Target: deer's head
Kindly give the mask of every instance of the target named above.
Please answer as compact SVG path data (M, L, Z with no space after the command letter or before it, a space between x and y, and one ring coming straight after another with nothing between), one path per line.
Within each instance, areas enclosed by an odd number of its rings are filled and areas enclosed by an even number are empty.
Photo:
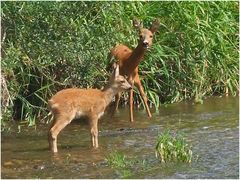
M144 47L142 48L147 49L152 45L152 41L154 34L157 30L160 24L160 20L158 19L157 19L154 21L153 22L150 28L151 29L148 29L144 28L142 24L138 19L134 18L133 21L133 26L138 30L139 34L139 43Z
M113 88L118 90L119 92L127 90L132 88L132 87L128 81L127 82L127 77L125 77L119 74L119 65L116 63L114 63L113 68L114 66L114 70L110 79L110 83Z

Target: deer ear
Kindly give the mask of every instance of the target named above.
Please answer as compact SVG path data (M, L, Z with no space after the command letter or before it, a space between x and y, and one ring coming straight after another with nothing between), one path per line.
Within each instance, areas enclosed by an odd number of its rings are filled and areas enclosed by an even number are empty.
M157 18L152 24L152 25L150 29L151 32L154 33L155 33L158 28L159 28L160 24L160 19Z
M115 65L115 71L114 69L115 73L114 72L115 76L115 77L119 76L119 66L116 62L114 65Z
M139 30L143 27L140 21L135 17L134 17L132 21L133 21L133 26L138 30Z

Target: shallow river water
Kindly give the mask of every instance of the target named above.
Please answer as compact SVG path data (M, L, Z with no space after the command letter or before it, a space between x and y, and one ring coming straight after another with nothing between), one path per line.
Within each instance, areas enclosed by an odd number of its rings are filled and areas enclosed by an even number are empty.
M23 128L20 134L17 132L17 128L12 127L10 131L1 133L1 178L8 178L75 178L155 178L159 179L174 178L239 178L239 101L238 97L212 97L205 100L203 104L195 104L189 101L160 107L158 112L152 110L153 114L153 119L148 119L145 111L136 109L134 112L135 123L129 123L128 111L127 107L119 110L112 119L106 113L99 122L99 141L100 149L91 149L90 137L87 123L76 120L64 129L60 134L58 140L58 147L59 153L53 156L48 149L47 135L48 125L38 125L37 128ZM158 135L166 129L169 129L171 133L183 134L187 142L191 144L193 149L193 157L199 157L190 164L180 163L161 163L156 159L154 150ZM115 151L123 153L129 158L141 162L127 170L122 170L111 167L107 164L105 159L110 153Z

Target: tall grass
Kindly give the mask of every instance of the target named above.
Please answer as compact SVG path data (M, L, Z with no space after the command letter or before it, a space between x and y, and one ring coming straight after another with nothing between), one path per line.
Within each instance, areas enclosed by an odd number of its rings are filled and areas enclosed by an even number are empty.
M161 18L161 25L155 37L153 45L140 65L140 75L151 104L157 108L162 103L170 103L192 98L200 102L204 96L219 94L229 94L236 95L238 88L238 55L237 51L238 43L238 2L233 2L1 2L2 33L6 38L2 40L2 73L6 79L11 101L8 112L11 112L7 119L17 119L26 120L33 125L35 120L46 115L46 100L54 93L63 88L76 86L81 87L92 87L101 88L108 78L108 74L105 70L108 62L107 57L110 49L117 43L123 43L131 47L135 47L137 43L137 33L132 26L131 19L135 16L142 20L145 26L149 26L153 19L157 17ZM142 105L139 94L135 94L135 99Z

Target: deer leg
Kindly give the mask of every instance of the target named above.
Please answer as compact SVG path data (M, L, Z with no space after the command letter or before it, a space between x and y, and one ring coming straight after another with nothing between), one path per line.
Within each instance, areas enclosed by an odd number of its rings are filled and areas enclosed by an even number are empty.
M52 142L52 136L50 132L50 131L55 124L56 122L55 117L52 121L48 131L48 141L50 150L52 150L52 145L53 147Z
M133 81L131 77L129 80L130 85L131 83L132 88L129 92L129 110L130 122L131 122L135 121L133 119L133 93L134 79Z
M112 117L114 114L117 110L119 105L121 94L121 92L117 93L115 96L115 100L114 105L111 115Z
M133 122L133 89L131 89L129 93L129 112L130 114L129 113L130 117L130 122Z
M142 98L144 102L145 108L149 118L153 117L152 116L147 102L148 101L147 98L146 94L144 92L143 87L138 77L136 81L135 80L135 85L139 91Z
M116 102L115 111L119 109L118 108L121 96L121 91L120 93L116 93L118 94L114 97L116 97Z
M90 119L90 129L91 137L92 145L94 148L98 148L98 126L97 128L98 121L97 117L94 117Z
M50 150L55 153L58 152L57 147L57 137L61 130L65 127L70 123L71 119L69 119L63 116L59 116L58 118L54 119L54 121L51 128L50 128L48 136Z

